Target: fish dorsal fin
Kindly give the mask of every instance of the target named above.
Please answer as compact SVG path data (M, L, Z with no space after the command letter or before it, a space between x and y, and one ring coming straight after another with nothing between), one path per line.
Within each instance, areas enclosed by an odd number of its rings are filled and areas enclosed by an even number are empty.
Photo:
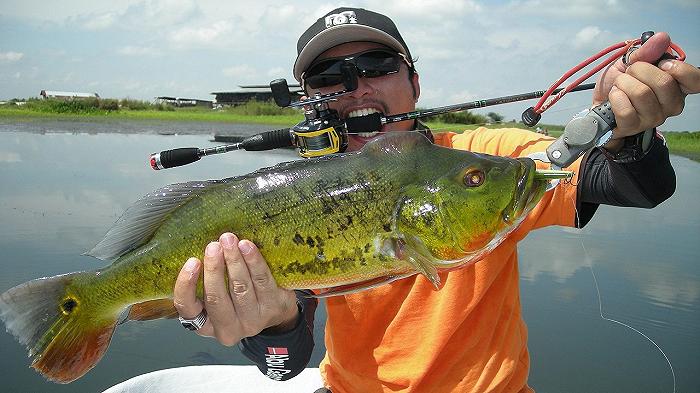
M130 206L96 246L85 254L107 261L111 261L140 246L147 242L166 217L170 213L192 198L203 193L208 189L225 181L226 180L209 180L173 184L161 188L146 195Z
M373 288L401 279L414 275L416 273L414 272L401 275L393 275L384 277L380 277L356 283L343 285L327 288L314 290L314 293L309 294L305 293L303 295L307 297L318 298L323 298L350 294Z
M416 149L422 148L432 145L431 141L423 134L417 131L396 131L386 133L380 136L367 143L362 149L363 154L375 155L382 154L387 154L391 155L409 153Z

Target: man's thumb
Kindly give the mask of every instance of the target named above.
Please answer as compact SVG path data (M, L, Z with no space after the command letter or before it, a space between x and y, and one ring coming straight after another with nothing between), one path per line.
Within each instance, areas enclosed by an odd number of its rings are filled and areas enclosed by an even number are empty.
M653 64L657 62L668 49L671 42L669 35L665 32L659 32L650 37L641 47L630 54L627 63L628 65L638 61L648 62Z

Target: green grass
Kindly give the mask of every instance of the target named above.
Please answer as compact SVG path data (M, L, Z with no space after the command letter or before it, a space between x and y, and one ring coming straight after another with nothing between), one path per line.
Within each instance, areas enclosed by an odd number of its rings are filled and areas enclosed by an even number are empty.
M700 131L694 132L664 132L663 134L667 142L668 147L672 154L683 156L695 161L700 162Z
M277 125L293 125L303 120L303 114L298 110L286 108L279 108L270 102L252 102L237 107L215 110L200 107L176 108L165 105L155 105L147 102L134 100L88 100L74 101L42 100L32 99L22 106L11 104L0 105L0 118L89 118L93 119L104 118L148 120L247 123ZM700 162L700 131L695 132L664 132L671 153ZM435 132L453 131L458 132L475 129L482 126L489 128L507 128L512 127L533 130L521 123L475 124L459 124L435 121L426 123ZM539 126L547 129L550 136L557 137L563 132L563 126L542 124Z
M157 104L134 100L95 100L91 99L67 101L57 100L41 100L33 99L21 106L10 104L0 105L0 118L104 118L148 120L221 122L268 124L274 125L295 124L303 120L303 114L298 110L286 108L280 108L270 102L250 102L244 105L217 110L201 107L195 107L175 108L169 105Z

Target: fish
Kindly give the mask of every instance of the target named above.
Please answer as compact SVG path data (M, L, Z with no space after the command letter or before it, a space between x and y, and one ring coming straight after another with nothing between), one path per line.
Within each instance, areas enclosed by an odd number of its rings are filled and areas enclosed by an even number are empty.
M498 245L522 220L544 195L548 179L558 175L537 170L532 159L499 157L446 148L432 144L423 134L412 132L386 133L367 144L359 151L288 162L233 178L172 184L149 193L130 206L89 254L110 264L102 268L37 279L18 285L0 295L0 319L21 344L27 346L32 367L52 382L69 383L89 372L105 354L117 325L128 320L149 320L177 316L172 301L174 284L184 261L193 256L202 258L205 245L227 231L254 242L266 260L279 287L290 289L312 289L318 297L339 295L370 288L419 273L440 288L438 271L457 268L474 262ZM197 291L202 294L201 279Z

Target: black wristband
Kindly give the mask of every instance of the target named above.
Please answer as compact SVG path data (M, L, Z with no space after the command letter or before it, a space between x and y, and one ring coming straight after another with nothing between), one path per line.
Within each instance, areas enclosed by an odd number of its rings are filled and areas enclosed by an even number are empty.
M654 139L654 134L656 130L653 128L640 133L630 136L624 138L624 145L618 152L613 153L603 149L604 154L613 161L617 163L624 164L640 161L648 152L651 148Z

